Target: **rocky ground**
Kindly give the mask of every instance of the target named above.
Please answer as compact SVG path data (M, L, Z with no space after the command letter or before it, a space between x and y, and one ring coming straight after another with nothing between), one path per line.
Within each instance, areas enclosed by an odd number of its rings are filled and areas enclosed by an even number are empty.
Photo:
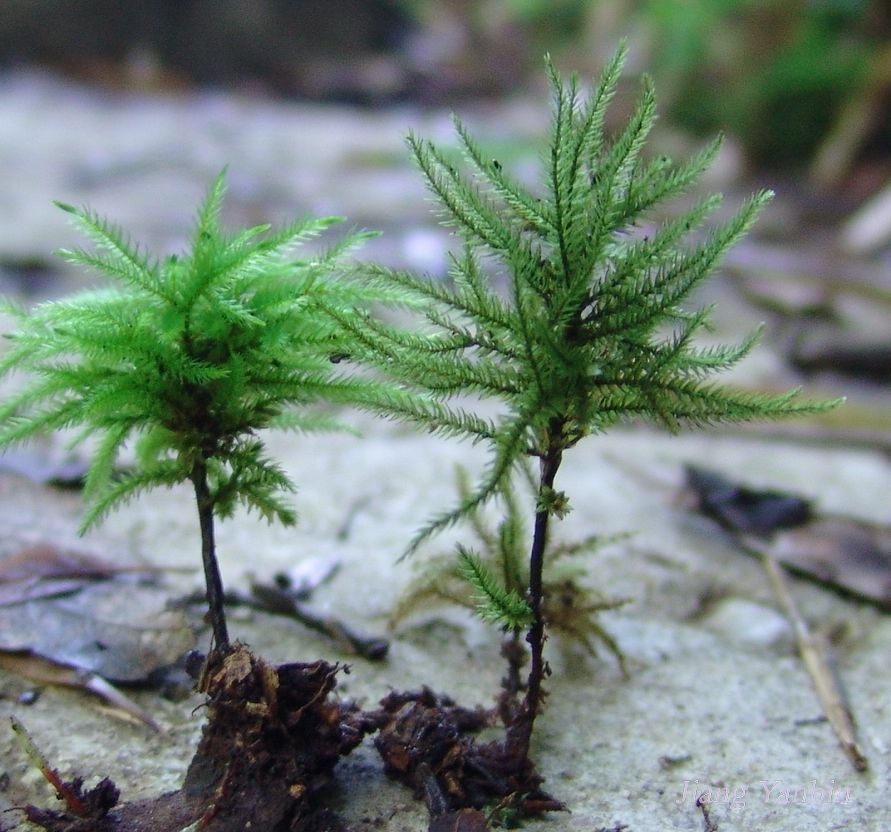
M601 618L627 658L627 678L607 651L593 659L575 646L548 643L554 675L534 751L548 786L572 811L529 825L529 829L740 830L886 829L890 815L891 725L886 687L891 625L886 613L803 580L792 591L813 628L828 633L870 768L855 772L825 720L795 647L794 635L759 562L743 554L710 522L690 512L680 497L683 464L706 464L750 485L792 491L812 499L819 510L886 524L891 467L880 443L783 434L718 432L669 438L635 427L589 441L567 460L561 483L576 507L559 531L568 540L596 532L633 534L591 558L590 585L629 603ZM233 224L284 220L306 213L346 215L350 224L383 230L362 255L441 275L449 236L432 222L422 184L406 162L402 138L409 128L446 141L450 128L447 112L404 109L368 112L209 93L151 96L98 92L40 73L24 71L0 77L0 278L5 292L29 300L90 283L90 276L62 271L50 252L76 240L51 200L90 204L156 250L178 249L207 182L228 163ZM225 581L233 590L309 559L340 562L339 572L312 595L311 606L369 634L382 634L396 599L417 566L395 560L419 522L454 497L454 465L480 470L485 461L479 448L447 443L356 417L365 436L273 437L271 446L299 485L297 529L268 528L243 515L221 526L220 547ZM112 776L128 799L151 795L178 785L200 728L199 700L169 701L148 690L131 694L164 729L154 733L81 692L35 683L0 670L0 714L17 716L64 775ZM270 660L341 660L352 664L339 689L369 707L390 690L430 685L467 705L491 703L502 673L497 634L457 609L430 607L399 626L385 663L365 662L287 619L236 609L230 630ZM178 568L196 564L200 540L186 492L151 494L115 516L83 542L75 539L80 497L5 472L0 478L7 553L20 542L48 541L126 562ZM426 811L403 787L387 782L369 745L341 763L330 799L355 830L421 830ZM467 116L524 176L535 162L534 141L546 123L546 102L519 100L467 111ZM53 797L4 728L0 732L0 809ZM742 381L767 385L790 382L779 343L770 342L740 371ZM756 323L760 313L741 303L728 278L716 283L722 329L731 337ZM197 587L198 576L176 572L165 577L165 589L173 598ZM738 271L773 250L752 244L735 262ZM766 222L784 223L796 208L781 199ZM859 403L884 402L882 388L864 388ZM433 553L468 533L458 529L429 547ZM708 821L694 801L705 790L711 799ZM830 378L812 383L820 394L835 390ZM876 263L860 261L851 270L879 273ZM46 448L51 459L61 453L55 439Z

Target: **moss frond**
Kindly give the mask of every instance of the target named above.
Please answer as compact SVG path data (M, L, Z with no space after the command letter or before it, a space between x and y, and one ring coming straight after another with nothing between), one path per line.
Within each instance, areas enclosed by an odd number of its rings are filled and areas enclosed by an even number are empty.
M489 602L489 594L478 585L480 579L475 573L482 574L493 596L508 596L507 609L523 614L524 595L528 582L527 554L529 539L524 518L527 507L522 494L510 483L498 493L500 520L493 528L480 510L474 510L466 518L478 543L478 550L460 547L458 562L452 552L424 553L415 564L414 577L398 598L390 615L390 626L394 627L416 613L446 604L476 611ZM574 541L556 542L549 547L544 586L544 614L548 629L565 641L579 643L591 656L596 656L598 643L605 646L624 667L624 657L617 643L601 622L599 612L619 607L624 601L609 598L591 589L586 578L587 571L579 556L591 553L626 539L627 533L609 536L593 535ZM472 485L465 469L459 466L456 471L458 493L463 500L472 494ZM496 621L500 625L510 627L509 615ZM466 554L472 559L473 571L464 562ZM526 483L534 491L534 482Z
M679 165L664 157L646 158L646 143L657 115L653 83L645 77L628 122L613 135L606 133L606 115L617 88L626 53L624 44L604 69L594 90L585 96L575 76L564 81L548 59L545 67L552 86L553 116L540 193L524 188L484 150L458 117L453 120L466 165L415 133L407 138L412 154L448 225L454 226L464 248L451 259L452 284L426 281L404 272L372 267L365 275L370 282L403 290L426 306L427 332L408 334L372 321L340 318L361 344L353 360L377 368L406 390L426 393L437 401L435 417L427 407L398 405L388 415L429 427L449 424L449 432L486 441L492 454L485 475L457 506L430 519L410 543L411 552L434 533L469 515L494 496L524 459L559 454L587 436L628 418L644 419L676 431L683 426L786 417L829 407L835 402L806 403L794 392L770 397L721 387L714 378L740 361L755 344L757 333L735 345L701 348L696 339L709 328L710 310L689 305L693 293L713 272L728 249L746 233L772 194L757 192L726 223L713 226L704 236L698 231L721 200L719 195L704 196L669 219L654 219L651 213L692 186L718 154L719 138ZM500 402L505 409L495 431L480 430L471 418L449 416L453 397L467 394ZM484 257L508 278L506 293L497 289L481 265ZM642 221L657 225L645 238L637 229ZM387 413L388 401L378 399L377 411Z
M318 255L301 260L294 255L301 244L332 226L338 218L304 219L277 229L264 225L229 233L220 227L220 215L226 190L224 170L211 184L196 216L189 250L161 260L150 258L116 226L89 209L59 204L95 248L63 250L60 255L111 280L111 285L27 310L10 307L18 325L8 336L10 347L0 362L0 375L21 371L25 382L0 407L0 448L28 439L41 432L63 428L79 429L75 442L94 437L98 442L87 477L85 529L144 490L190 480L197 460L209 474L215 513L225 517L240 503L269 520L292 523L296 516L284 497L294 490L288 475L264 456L255 432L273 425L312 430L334 428L338 421L312 404L347 401L370 386L344 377L330 358L344 351L349 334L322 309L335 309L345 318L360 318L367 306L385 294L401 297L403 290L381 292L345 278L341 258L369 237L367 233L348 234ZM137 469L119 480L111 476L121 449L132 440L136 443ZM464 430L472 424L448 414L452 430ZM384 384L375 385L379 399L387 395Z
M532 623L532 611L527 602L514 590L508 589L500 585L495 577L478 556L463 547L459 547L459 575L467 581L477 593L477 611L482 619L511 630L523 630Z

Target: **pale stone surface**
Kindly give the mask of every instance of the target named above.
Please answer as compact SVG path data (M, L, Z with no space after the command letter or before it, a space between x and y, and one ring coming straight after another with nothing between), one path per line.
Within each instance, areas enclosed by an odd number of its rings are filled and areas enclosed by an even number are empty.
M725 594L720 606L780 619L766 578L757 562L736 552L712 526L680 509L670 484L684 461L710 459L725 472L752 482L799 489L823 505L832 504L838 477L847 484L846 499L867 517L879 513L891 483L891 466L868 454L794 448L715 435L671 439L642 432L623 432L582 445L561 471L561 484L572 496L575 509L558 532L570 538L589 531L635 531L634 537L592 557L591 576L598 589L633 600L602 619L627 656L630 676L624 680L610 656L595 661L552 639L547 652L554 670L548 709L540 721L535 754L552 790L573 809L540 825L542 829L591 830L621 822L635 830L702 829L702 820L690 794L712 788L712 815L722 830L854 828L878 832L886 827L891 725L887 712L887 657L891 642L891 624L885 616L798 581L792 587L807 617L817 625L847 624L846 636L836 647L839 668L873 769L863 776L853 772L821 714L809 679L785 641L746 639L697 613L697 599L719 587ZM366 437L275 438L271 445L300 484L301 525L288 531L242 516L220 526L223 571L229 587L242 587L250 573L261 577L305 557L336 556L343 564L334 580L316 592L312 604L369 633L379 633L398 589L408 579L412 567L394 560L422 516L453 499L452 468L457 461L476 468L484 461L478 448L454 445L369 423ZM502 670L495 632L461 613L431 609L400 628L385 664L372 664L341 654L322 639L289 622L260 614L235 616L230 629L272 660L342 659L353 664L340 689L369 707L391 688L415 688L425 683L470 705L491 702ZM172 705L147 692L135 695L170 731L163 737L122 721L85 696L49 688L31 708L15 704L15 694L27 683L4 675L0 711L19 715L61 771L111 775L129 797L145 796L177 784L201 722L194 701ZM186 489L150 495L114 516L86 543L100 553L107 547L153 563L182 566L197 560L199 537ZM423 829L423 811L401 787L385 782L372 749L364 749L339 767L337 803L358 829ZM48 797L6 735L0 741L11 782L5 801ZM76 500L66 497L51 519L62 535L76 517ZM22 526L36 490L14 488L6 506L25 500L17 509ZM354 505L359 505L346 540L337 535ZM642 486L643 475L661 479L660 487ZM467 539L459 530L446 537Z
M707 628L723 638L756 648L792 651L795 647L794 633L789 621L779 612L763 605L741 599L731 598L720 602L710 614L706 616L703 622Z

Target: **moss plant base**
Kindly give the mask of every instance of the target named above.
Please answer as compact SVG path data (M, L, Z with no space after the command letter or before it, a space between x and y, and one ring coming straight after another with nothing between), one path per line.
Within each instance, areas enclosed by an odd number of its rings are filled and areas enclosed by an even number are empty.
M317 792L330 781L337 759L353 750L374 725L356 706L334 701L329 695L334 690L339 666L324 663L270 665L237 643L229 654L203 678L203 689L207 696L208 719L199 744L180 789L157 798L115 806L118 790L107 780L83 796L87 814L45 811L29 805L26 817L51 832L173 832L194 828L210 832L242 832L248 828L269 832L339 832L343 827L333 814L316 806Z
M498 806L518 816L529 816L565 809L563 805L539 788L543 780L528 756L511 753L505 741L478 743L473 735L490 725L493 714L483 709L466 709L424 687L421 691L406 693L394 691L381 701L381 708L375 717L381 728L374 741L389 776L410 786L427 804L432 823L438 819L469 809Z

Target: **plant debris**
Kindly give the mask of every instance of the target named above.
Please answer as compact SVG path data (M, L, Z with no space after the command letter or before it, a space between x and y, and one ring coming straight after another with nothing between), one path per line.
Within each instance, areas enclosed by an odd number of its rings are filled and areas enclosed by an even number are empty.
M381 728L374 741L389 776L407 785L426 800L432 819L447 818L452 825L436 826L431 822L430 830L465 829L459 822L460 809L479 809L494 802L501 806L509 805L523 816L563 810L565 806L540 789L542 779L529 759L518 760L501 741L478 744L472 736L492 723L492 714L481 708L471 710L457 705L449 698L425 687L415 692L393 692L381 701L381 708L373 717ZM465 814L460 821L468 831L485 828L478 825L479 818Z
M192 824L206 832L244 832L245 828L274 832L340 832L342 825L329 811L317 808L314 801L320 789L330 781L337 759L351 751L376 724L356 706L331 699L337 673L347 669L325 663L269 665L237 642L226 656L203 672L200 686L208 698L208 720L180 790L155 798L116 806L117 793L110 781L100 793L110 799L89 804L89 792L75 808L68 802L64 811L48 811L29 806L23 809L25 816L52 832L179 832ZM71 789L80 789L79 779L69 784Z
M18 604L35 598L66 594L79 589L88 582L109 579L127 570L87 553L66 549L47 543L40 543L23 548L15 554L0 560L0 606Z
M74 688L91 693L101 698L110 705L126 713L156 731L163 730L154 717L107 680L97 674L87 672L55 663L36 655L26 653L0 652L0 668L42 684L57 685ZM22 704L31 704L27 701Z
M360 634L334 616L324 616L313 611L303 602L310 598L315 587L329 578L338 565L312 564L306 571L293 571L289 573L278 573L269 581L252 580L249 592L229 589L224 593L224 601L228 608L242 606L293 619L302 625L329 638L342 652L372 661L383 661L389 652L389 642L385 638ZM204 593L195 593L182 600L183 604L207 604Z
M74 588L66 579L61 586L53 581L44 588L48 591L54 586L58 594L33 599L27 594L21 603L0 605L0 651L38 655L54 663L97 675L114 682L136 683L145 681L154 670L173 663L194 646L195 636L183 613L167 609L168 594L157 587L114 581L87 583L81 582Z
M775 592L794 628L800 656L813 682L815 690L826 717L832 726L847 757L856 771L861 772L868 770L868 762L857 741L853 717L842 689L841 681L835 673L830 659L828 640L820 634L813 633L801 615L786 581L784 571L772 555L765 553L762 558L767 573Z
M103 779L95 788L84 792L82 778L76 778L69 783L64 780L56 769L51 766L45 757L39 750L24 725L14 717L10 717L11 726L17 740L33 764L56 791L58 797L65 802L67 811L79 820L103 818L117 802L119 795L117 788L107 779ZM25 814L29 821L41 824L44 817L51 818L51 814L32 806L25 808ZM90 827L83 827L85 831Z
M812 681L821 705L847 756L857 771L866 771L868 763L857 742L853 718L828 656L828 644L820 635L812 633L800 613L787 584L780 560L808 575L874 599L884 606L891 606L891 532L846 518L820 519L816 517L809 502L798 497L775 491L758 491L734 484L719 474L688 465L686 473L688 487L699 497L699 509L730 531L744 548L760 557L776 594L794 627L799 653ZM883 552L876 544L876 535L885 536L886 547Z
M344 651L372 661L380 661L386 658L389 648L389 643L386 639L358 634L342 622L332 616L321 616L311 611L290 591L277 585L254 582L251 586L251 596L255 606L266 611L291 617L305 626L330 638Z
M737 533L751 533L761 536L768 536L779 529L800 526L812 519L813 513L809 502L798 497L777 491L751 489L733 482L717 473L700 467L689 465L685 467L686 486L695 494L698 501L697 509L718 522L724 528Z
M784 531L771 541L769 548L775 557L800 575L805 575L864 600L870 601L886 611L891 611L891 527L838 516L818 519L801 528Z
M696 508L733 534L744 548L768 553L795 573L875 604L883 609L891 610L891 527L871 523L854 518L816 513L809 501L798 496L777 491L752 489L733 482L717 473L688 465L685 470L687 488L694 495Z

